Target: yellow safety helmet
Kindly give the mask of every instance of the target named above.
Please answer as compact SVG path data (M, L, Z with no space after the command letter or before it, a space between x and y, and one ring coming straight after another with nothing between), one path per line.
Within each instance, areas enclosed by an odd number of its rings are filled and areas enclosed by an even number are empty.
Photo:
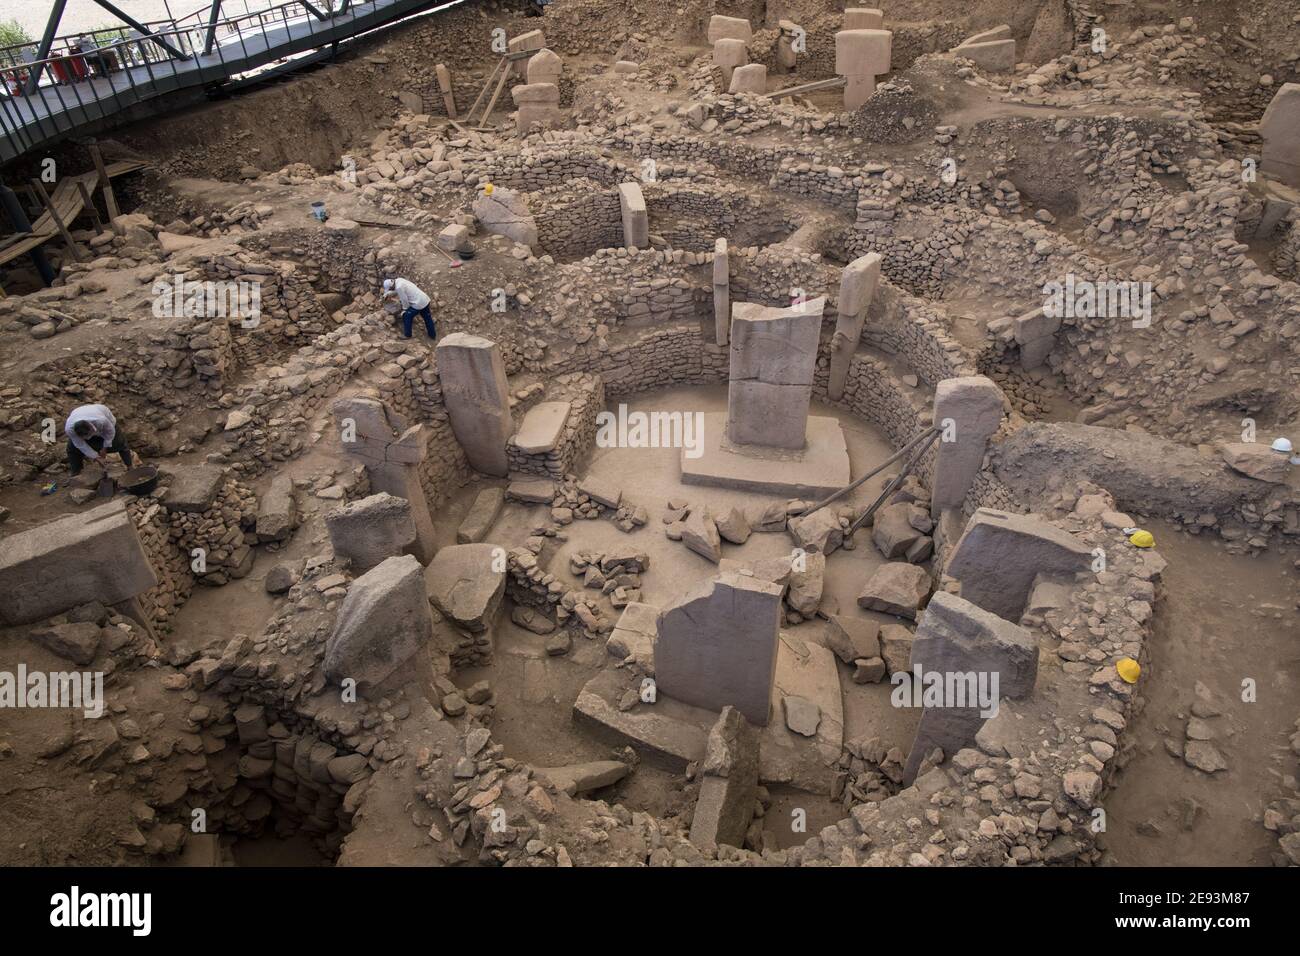
M484 195L491 195L494 190L494 185L489 182L483 185Z
M1130 684L1135 684L1139 678L1141 672L1141 668L1137 661L1129 657L1123 657L1116 664L1116 669L1120 677L1126 682Z
M1148 531L1140 529L1133 532L1128 539L1131 544L1139 548L1153 548L1155 543L1153 535Z

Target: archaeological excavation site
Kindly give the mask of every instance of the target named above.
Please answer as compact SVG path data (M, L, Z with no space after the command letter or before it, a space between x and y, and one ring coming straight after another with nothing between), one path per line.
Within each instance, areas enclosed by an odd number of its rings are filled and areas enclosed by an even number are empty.
M227 875L264 867L1283 868L1300 862L1300 1L1282 0L889 0L876 9L835 0L218 1L147 17L147 3L45 0L30 39L0 48L0 858L5 867L223 868ZM96 32L65 23L78 3L127 18Z

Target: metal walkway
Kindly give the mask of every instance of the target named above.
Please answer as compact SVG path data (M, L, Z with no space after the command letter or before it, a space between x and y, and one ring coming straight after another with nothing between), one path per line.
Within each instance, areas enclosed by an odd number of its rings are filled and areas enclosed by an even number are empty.
M99 45L92 54L68 54L25 60L20 67L0 69L12 82L0 95L0 165L91 127L139 119L142 114L136 107L175 92L214 85L284 59L338 43L423 10L449 6L457 0L294 0L248 14L220 19L218 6L189 15L193 22L170 29L150 30L112 44ZM32 90L29 78L89 71L85 61L120 65L117 69L96 69L97 76L70 82L46 82ZM157 55L160 48L181 53L185 58ZM21 81L27 84L24 91L9 93Z

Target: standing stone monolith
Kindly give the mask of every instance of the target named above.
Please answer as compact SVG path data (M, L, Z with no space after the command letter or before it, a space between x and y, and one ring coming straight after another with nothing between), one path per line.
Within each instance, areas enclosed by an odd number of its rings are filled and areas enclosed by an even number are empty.
M337 399L332 408L343 451L365 464L373 493L385 492L408 501L417 536L411 551L421 563L427 563L435 554L435 538L432 519L419 473L419 466L427 454L428 430L424 424L409 425L404 417L388 409L378 400L359 397Z
M686 703L716 711L731 704L751 722L762 727L768 725L776 666L783 587L751 576L728 571L702 585L659 614L654 653L657 686L664 694Z
M715 340L717 345L724 346L728 344L731 315L729 293L730 277L728 244L726 238L717 238L715 242L712 283L715 324Z
M937 445L932 484L931 513L936 519L944 509L961 507L983 462L988 440L997 432L1002 420L1005 398L999 387L985 376L967 376L942 380L936 388L933 418L935 424L947 431Z
M507 378L500 348L494 341L473 334L457 332L445 336L436 347L437 363L444 401L454 434L464 450L470 466L481 473L501 477L508 474L507 443L514 429L510 408Z
M877 290L883 257L877 253L868 253L852 261L842 272L837 311L837 320L831 348L831 361L828 388L829 398L837 401L842 398L850 365L861 335L867 312Z
M732 310L727 437L732 443L796 449L805 447L808 415L825 297L819 296L786 308L767 307L754 303L733 303Z
M956 596L941 591L934 596L920 620L911 645L910 672L905 676L911 683L913 707L924 703L923 692L928 685L936 705L926 703L904 771L904 782L913 781L923 759L937 746L947 758L973 743L983 722L996 713L999 697L1022 698L1033 692L1039 662L1037 640L1031 632ZM890 680L897 686L905 679L900 674Z
M1290 82L1282 85L1269 103L1260 121L1259 132L1263 142L1260 168L1263 173L1276 178L1286 185L1300 189L1300 83Z
M649 237L648 214L644 197L639 184L632 182L618 184L618 189L623 230L624 246L644 249L649 246Z

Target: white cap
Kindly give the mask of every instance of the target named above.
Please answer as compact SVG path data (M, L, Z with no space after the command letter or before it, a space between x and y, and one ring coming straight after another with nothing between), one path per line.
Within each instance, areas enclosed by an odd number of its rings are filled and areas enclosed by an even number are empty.
M383 289L385 292L392 291L394 287L394 279L383 279Z
M1272 442L1271 449L1277 452L1289 454L1293 452L1293 446L1291 441L1284 437L1279 437Z

